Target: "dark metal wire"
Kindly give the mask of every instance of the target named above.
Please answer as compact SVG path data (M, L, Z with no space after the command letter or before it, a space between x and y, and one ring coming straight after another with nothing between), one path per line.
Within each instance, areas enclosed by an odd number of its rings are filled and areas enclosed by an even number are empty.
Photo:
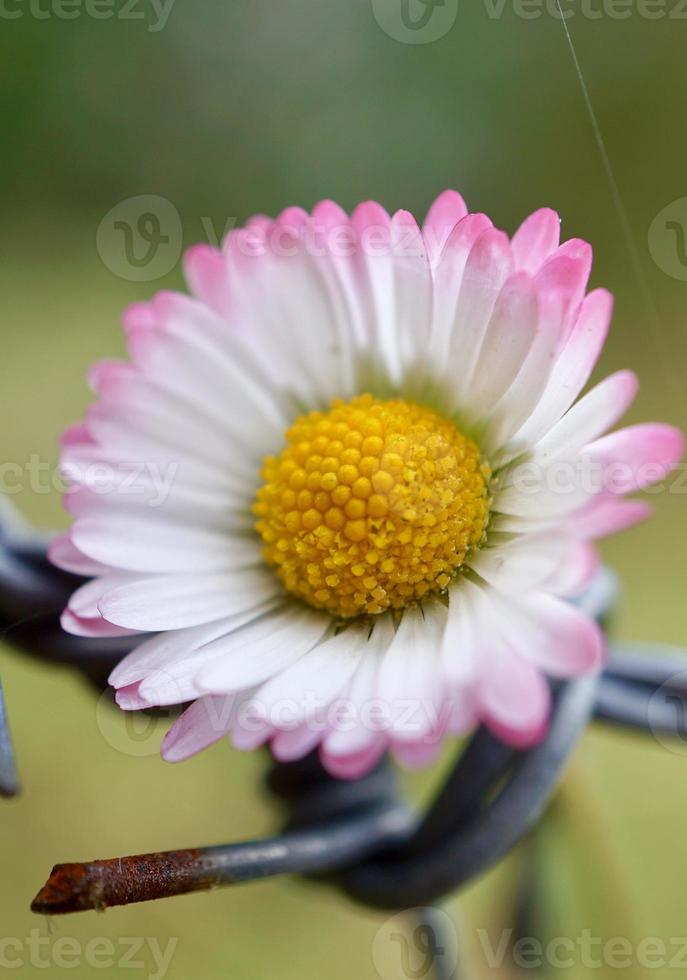
M683 721L687 699L687 658L664 648L615 648L604 674L558 686L550 731L542 745L522 753L501 744L483 728L472 737L427 813L415 816L399 798L391 767L385 762L365 780L345 783L327 776L316 757L273 768L267 785L288 811L285 832L272 840L78 865L58 866L33 906L39 912L61 912L133 902L284 873L302 873L334 885L365 904L391 909L426 907L490 868L531 830L546 809L570 754L590 718L662 737L687 738ZM5 520L0 514L0 626L8 642L51 663L73 666L101 690L112 667L129 651L131 641L84 639L68 636L59 626L59 613L81 579L54 569L46 559L46 538ZM603 624L613 604L616 589L614 577L604 571L579 604ZM0 709L0 783L11 787L12 756L3 705Z
M13 749L6 712L3 688L0 683L0 795L8 797L14 796L19 790L19 782L15 764Z
M604 673L608 676L650 685L657 688L665 684L678 691L687 695L687 665L686 652L674 647L651 644L623 644L623 646L611 645L609 662Z
M535 826L549 802L570 753L586 725L593 709L596 684L595 678L586 678L565 686L559 693L554 709L550 732L546 740L534 749L518 754L509 776L489 802L456 832L439 837L419 848L411 840L408 848L393 854L388 859L368 862L353 869L342 877L342 884L351 896L369 905L389 909L431 904L486 871L499 861ZM434 807L444 807L452 794L443 792Z
M679 653L671 648L657 648L653 654L648 649L635 646L628 648L614 648L598 694L595 713L596 718L607 723L652 734L656 737L669 737L687 741L687 659L678 660Z

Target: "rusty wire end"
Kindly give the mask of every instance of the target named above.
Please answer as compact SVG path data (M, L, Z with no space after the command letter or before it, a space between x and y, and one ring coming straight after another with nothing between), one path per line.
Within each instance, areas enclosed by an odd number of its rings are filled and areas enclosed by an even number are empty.
M107 908L152 900L209 888L213 882L203 873L202 851L197 850L184 850L86 863L61 864L54 867L47 882L33 901L31 909L38 914L53 915L93 910L103 911Z
M415 824L415 818L407 809L394 802L360 807L356 812L306 828L286 832L280 837L191 850L183 850L101 861L57 865L31 906L33 912L44 915L57 915L126 905L237 884L287 873L321 874L342 869L406 841Z

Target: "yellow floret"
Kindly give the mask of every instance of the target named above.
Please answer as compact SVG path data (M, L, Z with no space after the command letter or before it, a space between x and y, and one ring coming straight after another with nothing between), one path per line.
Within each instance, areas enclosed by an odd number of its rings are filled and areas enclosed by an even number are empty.
M328 413L313 412L298 419L287 434L287 443L281 455L264 459L263 482L253 508L258 519L255 527L263 540L265 560L275 568L286 589L316 607L343 618L402 608L430 593L444 591L471 551L483 542L489 515L488 481L490 474L477 446L451 422L428 408L403 400L380 401L364 394L349 402L334 401Z

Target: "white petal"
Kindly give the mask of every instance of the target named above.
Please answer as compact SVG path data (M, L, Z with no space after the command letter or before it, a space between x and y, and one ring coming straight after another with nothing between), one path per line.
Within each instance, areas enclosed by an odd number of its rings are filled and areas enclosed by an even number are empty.
M422 232L431 266L435 267L454 228L468 213L468 209L461 195L452 190L446 190L435 199L429 209L422 227Z
M546 388L536 407L514 438L520 445L530 445L536 442L561 418L576 399L586 384L606 339L612 308L612 297L604 290L596 290L586 297L573 331L559 357L548 379Z
M284 383L290 365L271 356L271 350L261 343L258 325L264 318L264 298L257 289L259 304L253 299L246 304L241 301L242 284L264 266L259 259L247 259L241 264L243 272L233 268L236 252L229 247L229 251L221 256L230 290L230 307L225 318L217 315L204 303L182 294L165 292L157 294L149 304L137 304L126 312L125 324L129 337L129 349L133 359L147 373L156 373L164 364L156 359L161 354L156 345L158 341L164 345L166 336L170 337L168 356L174 356L182 343L194 351L188 357L190 364L211 360L216 366L215 381L205 378L209 387L221 391L226 382L230 385L238 373L242 377L238 385L247 384L252 388L249 400L257 399L265 413L270 414L270 405L277 403L280 414L290 414L293 407ZM251 222L251 227L236 233L239 237L253 232L256 222Z
M492 227L491 221L484 214L471 214L464 217L451 231L434 271L434 296L432 329L428 353L428 359L437 376L441 376L445 368L454 327L457 306L462 284L465 267L473 246L482 233Z
M523 365L536 335L538 323L538 303L533 281L524 273L517 273L507 281L498 297L495 308L487 329L472 381L464 396L464 410L467 418L477 421L487 415L515 380Z
M226 465L218 465L217 460L204 460L190 457L186 451L163 446L159 441L143 438L137 430L115 418L100 405L93 405L87 414L99 413L105 432L101 432L102 444L92 444L68 446L62 452L60 463L61 472L68 481L97 488L116 486L122 480L144 481L148 478L158 484L188 487L201 491L214 491L226 496L228 507L240 507L253 498L258 477L250 487L233 477Z
M561 597L578 597L593 580L598 573L600 562L600 557L597 550L594 546L583 541L573 541L559 567L543 585L544 591L549 592Z
M141 681L156 670L162 668L170 668L178 661L193 660L196 651L205 645L220 637L228 635L247 623L257 619L272 608L274 604L268 603L262 606L205 625L160 634L147 639L121 661L113 671L109 678L109 683L116 688L127 686Z
M275 575L267 568L252 568L221 575L174 575L144 578L105 590L99 602L100 612L108 621L127 628L148 631L176 630L200 625L244 612L280 596L283 590Z
M570 516L567 523L570 533L585 540L593 540L617 533L646 520L653 514L653 508L648 502L641 500L628 500L620 499L609 494L601 494L582 510Z
M233 294L237 303L237 329L242 329L265 368L274 375L278 385L295 394L301 402L312 408L326 405L336 395L344 397L353 393L345 389L352 344L351 324L342 322L340 305L319 269L316 257L308 253L307 240L301 236L309 220L305 213L291 208L268 227L264 254L257 255L242 254L241 244L246 232L231 233L226 244Z
M178 762L190 758L212 745L224 736L231 727L236 696L220 697L207 696L198 699L181 715L167 733L162 744L161 753L166 762Z
M109 566L95 561L80 552L73 543L70 534L66 533L55 538L51 543L48 549L48 556L51 562L60 568L73 574L93 577L106 574L112 570Z
M442 667L450 683L456 688L465 688L474 678L480 650L480 645L484 643L485 635L483 624L489 624L489 615L490 611L487 607L483 589L466 578L461 578L450 587L447 620L441 641L440 652Z
M524 270L534 275L539 269L544 261L549 258L558 247L560 238L560 219L557 213L547 208L543 208L527 217L514 235L512 241L512 246L516 267Z
M101 615L98 605L104 594L134 580L132 576L118 573L98 577L89 581L72 593L68 603L69 610L75 615L79 617L99 619Z
M377 326L370 285L364 264L363 245L359 240L352 220L341 207L329 199L318 203L313 210L313 220L316 227L322 230L326 240L333 246L327 258L331 265L331 272L336 284L336 289L339 294L357 346L367 348L375 336Z
M366 202L355 209L352 216L353 225L362 247L359 248L361 281L367 283L374 312L374 347L390 378L398 384L401 374L401 356L397 333L394 270L391 243L391 219L385 210L374 202Z
M319 644L299 660L266 682L257 692L255 698L266 718L274 723L273 712L280 702L289 706L290 719L294 723L303 721L331 703L340 693L355 671L367 647L370 625L354 623L342 632Z
M586 503L595 490L586 479L587 474L582 460L553 461L549 466L543 466L534 461L527 460L512 467L503 481L503 486L494 490L492 503L492 513L527 519L538 525L566 516Z
M499 628L506 640L509 648L522 658L531 662L552 676L569 677L598 670L602 664L604 649L602 634L597 624L571 603L540 591L533 591L520 598L489 593Z
M246 425L246 406L237 406L232 413L232 404L225 397L226 421L221 425L182 399L151 382L126 362L117 368L110 362L93 371L99 382L95 385L101 397L99 404L100 414L92 409L89 413L89 427L97 439L106 438L106 416L130 426L143 437L153 439L172 450L182 450L201 459L215 460L232 467L235 474L246 481L254 479L262 457L279 442L282 432L275 426L261 429L259 417L250 417L250 426Z
M178 762L196 754L226 735L237 741L236 735L247 714L246 710L253 692L250 689L235 695L223 696L205 696L195 701L182 715L167 733L162 745L162 757L169 762ZM261 729L260 739L256 746L264 741ZM249 737L255 738L254 730Z
M441 678L439 668L438 649L446 621L446 607L438 601L431 600L424 603L422 608L415 606L405 610L395 636L382 661L377 682L377 696L388 705L391 715L390 729L399 740L417 740L429 734L436 725L437 706L441 703Z
M127 513L135 519L157 519L232 533L249 532L253 527L255 519L248 505L249 497L244 494L239 499L219 488L189 486L174 478L174 474L151 476L140 473L137 467L126 473L123 468L112 466L87 466L69 470L62 466L62 476L70 484L65 493L64 504L73 517L95 516L116 510L126 519Z
M421 352L425 350L429 341L432 318L432 277L423 237L412 215L406 211L399 211L392 218L391 230L394 267L394 282L397 336L402 362L406 369L414 367Z
M480 439L480 445L484 453L497 464L499 462L498 451L509 442L527 419L538 402L547 385L554 363L559 341L559 332L540 318L540 326L518 375L493 408L487 425Z
M194 650L188 650L158 668L147 673L139 685L139 694L151 705L167 705L188 702L205 693L197 682L198 675L206 664L214 662L217 656L211 640ZM229 623L228 630L221 635L222 640L238 633L246 623L249 629L260 620L260 610L249 610L241 617L231 617L234 622ZM264 616L275 615L271 610L263 612Z
M347 780L356 780L362 778L373 770L387 749L388 743L388 738L382 735L376 735L362 751L356 754L341 756L330 753L324 746L320 753L320 758L326 771L336 779Z
M531 535L518 537L509 541L480 549L469 561L469 566L491 585L500 590L516 594L528 589L542 585L555 571L564 559L569 546L568 540L563 535Z
M634 399L638 390L638 379L632 371L621 371L608 377L594 388L567 412L537 444L532 451L532 458L545 464L550 459L573 454L609 430L625 413Z
M70 597L67 609L62 612L61 623L64 630L73 635L87 637L109 637L134 636L143 632L135 628L126 628L106 622L99 611L98 605L104 593L130 581L131 576L109 573L89 581L76 590Z
M334 723L333 731L325 737L324 747L328 755L339 757L352 756L364 751L370 746L377 743L380 737L380 730L374 726L374 713L373 708L376 695L378 673L382 658L388 649L395 635L393 620L390 612L374 618L373 633L369 638L365 652L350 683L342 695L342 700L346 709L350 714L345 724Z
M546 680L533 664L521 658L508 649L494 645L489 652L489 659L485 666L479 690L480 714L494 733L503 740L515 746L524 748L536 743L544 734L550 709L551 695Z
M472 248L466 264L455 314L454 329L448 354L446 374L451 380L454 392L451 406L454 410L465 403L497 298L512 270L512 256L507 236L496 229L488 229L477 240Z
M277 438L289 421L288 409L241 340L240 332L226 328L220 345L208 331L191 330L188 324L175 321L165 329L129 329L129 349L135 363L151 381L181 395L224 427L242 418L251 418L251 432L256 441Z
M140 631L126 629L109 623L100 616L91 618L79 617L68 608L61 613L60 622L65 632L75 636L94 638L112 638L132 636L141 636Z
M210 661L200 672L197 681L201 690L210 693L227 693L259 684L297 660L315 646L330 626L331 616L294 604L287 606L283 612L269 615L232 635L214 642L205 647L201 653Z
M213 573L249 567L259 561L259 544L247 538L234 537L204 529L195 529L184 525L150 519L139 519L117 514L79 519L71 531L73 543L90 558L127 571L157 573Z
M271 741L271 750L275 759L282 762L291 762L300 760L311 753L322 740L322 733L318 726L311 724L305 723L295 728L277 731Z

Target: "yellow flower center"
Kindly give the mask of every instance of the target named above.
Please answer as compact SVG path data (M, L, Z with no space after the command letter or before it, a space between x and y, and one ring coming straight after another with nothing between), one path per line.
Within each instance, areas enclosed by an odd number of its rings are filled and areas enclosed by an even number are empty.
M468 555L483 540L489 513L488 486L489 471L476 445L451 422L428 408L403 400L379 401L367 393L348 402L334 401L328 413L314 412L299 418L287 433L287 446L278 457L266 457L262 473L264 481L253 509L258 518L256 528L264 543L264 555L290 593L341 618L402 608L431 592L443 592Z

